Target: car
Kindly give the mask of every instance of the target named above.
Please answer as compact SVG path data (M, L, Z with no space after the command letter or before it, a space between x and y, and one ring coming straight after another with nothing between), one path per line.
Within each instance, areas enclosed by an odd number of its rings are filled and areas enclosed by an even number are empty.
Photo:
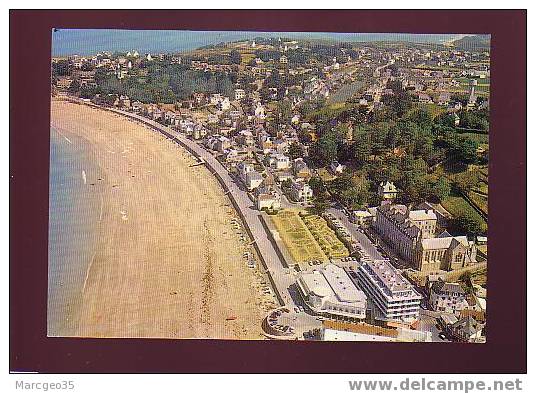
M445 340L446 338L446 337L445 333L441 332L442 333L438 333L440 334L438 335L441 340Z

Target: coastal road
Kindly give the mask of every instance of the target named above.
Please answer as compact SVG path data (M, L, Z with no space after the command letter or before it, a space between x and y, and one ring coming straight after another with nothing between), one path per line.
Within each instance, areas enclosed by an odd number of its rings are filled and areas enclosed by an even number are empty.
M351 223L348 218L342 210L335 208L330 208L325 211L332 214L341 222L351 235L361 246L363 253L373 260L380 259L385 259L381 254L376 247L364 233L360 232L355 224Z
M261 222L261 212L257 210L245 191L241 190L237 183L232 178L226 168L209 152L194 141L189 139L184 135L159 123L136 114L119 110L114 108L104 108L110 111L141 122L159 131L172 138L185 147L193 154L204 161L206 166L224 185L240 214L248 231L253 238L256 248L267 268L266 272L269 276L279 295L280 302L287 307L294 308L295 304L289 290L290 285L294 283L294 278L285 267L285 263L281 260Z

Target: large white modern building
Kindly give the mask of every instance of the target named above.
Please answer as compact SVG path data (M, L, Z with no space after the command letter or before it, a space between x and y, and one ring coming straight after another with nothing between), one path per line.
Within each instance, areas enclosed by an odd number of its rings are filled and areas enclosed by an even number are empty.
M414 288L409 281L402 276L388 261L384 260L364 261L357 271L352 276L359 284L366 294L368 298L372 300L378 312L374 318L387 321L410 321L419 317L419 309L422 297Z
M329 317L355 319L363 320L366 316L367 300L366 296L355 284L350 278L344 269L333 264L328 264L323 269L302 273L297 281L297 285L302 296L307 304L315 313Z

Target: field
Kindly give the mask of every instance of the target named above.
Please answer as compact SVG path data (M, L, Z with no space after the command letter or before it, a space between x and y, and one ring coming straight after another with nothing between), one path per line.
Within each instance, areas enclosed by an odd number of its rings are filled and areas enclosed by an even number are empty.
M443 200L441 203L443 207L455 216L463 214L463 212L467 211L471 212L475 212L478 217L479 217L485 231L487 231L487 225L486 223L475 210L463 197L451 195Z
M349 84L345 84L340 88L333 93L328 100L328 103L334 104L337 103L343 103L358 93L362 92L363 88L363 82L359 80Z
M443 107L433 103L427 103L423 104L421 103L419 104L418 105L418 109L422 109L428 112L432 118L434 118L440 115L445 112L447 110ZM417 108L413 109L416 110Z
M464 132L458 134L460 135L474 141L481 146L487 146L489 142L489 138L488 134L471 132Z
M336 178L337 177L333 175L326 169L328 168L321 168L317 170L318 175L324 182L328 182Z
M341 258L349 256L349 252L342 242L338 238L334 231L329 228L325 220L317 215L305 215L302 219L309 230L326 255L331 258Z
M328 257L323 251L301 218L296 210L283 210L276 215L270 216L282 239L284 244L296 263L302 263L313 260L318 260L327 261Z
M479 207L483 211L487 214L488 212L488 167L484 167L480 168L473 168L478 171L479 182L476 187L469 191L467 195L475 205Z
M450 178L455 174L465 171L476 171L478 174L478 184L468 192L466 196L479 208L486 214L488 213L488 166L482 166L472 165L467 168L456 164L458 163L449 162L448 164L442 164L435 168L435 174L438 176L446 176ZM460 215L464 212L473 212L477 214L484 229L487 231L487 225L484 219L480 215L477 210L470 205L460 194L453 191L451 195L441 201L442 206L454 216ZM477 135L487 137L487 135L474 134Z

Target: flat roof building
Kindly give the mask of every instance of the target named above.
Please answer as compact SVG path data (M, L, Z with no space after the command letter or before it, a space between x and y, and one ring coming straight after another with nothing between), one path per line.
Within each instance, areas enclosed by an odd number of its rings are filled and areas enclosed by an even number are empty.
M353 319L364 319L366 315L367 301L366 295L355 284L350 278L344 269L333 264L328 264L323 269L310 272L302 273L297 281L297 285L301 294L308 305L315 313L337 318L342 317Z
M379 311L379 319L388 321L390 320L409 321L418 318L419 314L419 309L422 297L414 288L410 282L406 279L386 260L364 261L352 278L357 279L360 286L365 292L368 298L370 298Z

